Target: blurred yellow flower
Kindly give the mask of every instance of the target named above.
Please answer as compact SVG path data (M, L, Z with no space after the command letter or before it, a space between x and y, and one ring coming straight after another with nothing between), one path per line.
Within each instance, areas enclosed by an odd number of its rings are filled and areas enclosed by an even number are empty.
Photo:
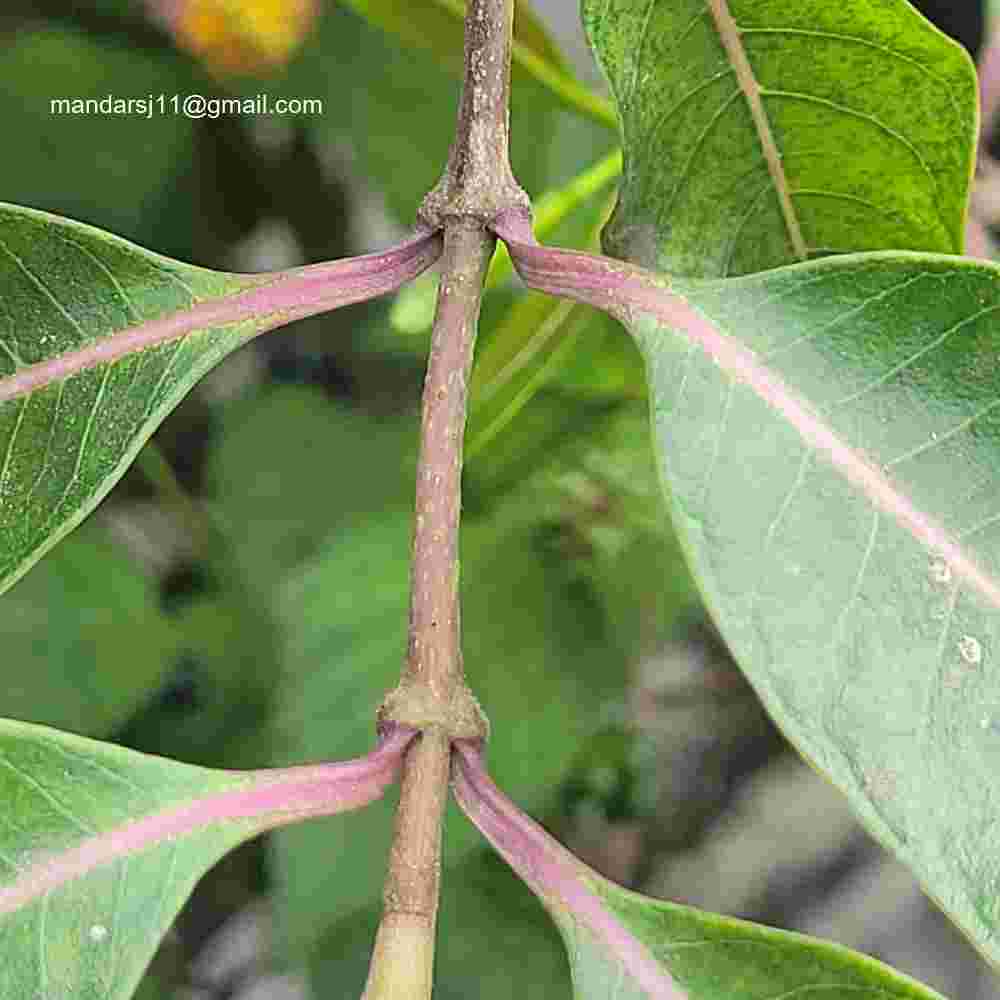
M249 74L275 69L285 64L309 32L318 12L318 0L171 0L159 5L179 44L203 61L212 72L221 75Z

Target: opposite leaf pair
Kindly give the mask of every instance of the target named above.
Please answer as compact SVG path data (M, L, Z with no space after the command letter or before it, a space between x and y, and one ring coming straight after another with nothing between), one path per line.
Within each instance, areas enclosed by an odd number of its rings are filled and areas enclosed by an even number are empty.
M91 990L106 998L130 996L159 941L199 877L225 853L264 830L308 818L357 808L377 798L397 776L401 759L415 734L407 730L385 731L375 752L353 762L241 773L209 770L140 754L29 724L6 722L0 728L4 765L0 788L4 801L17 804L6 816L1 856L11 872L0 894L0 945L7 956L0 981L6 993L75 996ZM743 1000L766 997L805 986L830 992L932 1000L937 995L873 961L836 946L642 897L615 886L590 871L519 810L490 781L474 745L458 743L453 762L455 794L466 813L548 907L566 940L579 996L709 1000L731 995L729 983L739 982Z

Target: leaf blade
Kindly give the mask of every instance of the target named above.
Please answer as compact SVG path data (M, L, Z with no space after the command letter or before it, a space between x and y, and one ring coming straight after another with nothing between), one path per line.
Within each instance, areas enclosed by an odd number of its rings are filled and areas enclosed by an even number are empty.
M0 791L9 806L0 835L0 947L5 957L1 981L10 997L99 995L114 1000L129 998L159 941L199 877L228 850L264 829L300 818L357 807L378 796L397 771L403 750L414 734L401 730L387 735L382 745L365 759L344 764L247 773L215 771L148 756L38 726L0 720Z
M98 503L123 473L156 426L207 370L251 337L288 321L388 291L433 262L437 252L437 239L426 231L387 253L266 276L220 274L167 259L95 229L34 210L0 205L0 283L5 289L3 325L0 336L0 591L10 586Z
M579 1000L727 1000L756 1000L813 991L823 994L941 1000L935 992L872 959L833 944L643 896L621 888L593 872L522 812L495 786L484 769L479 749L464 740L456 745L452 776L454 794L466 815L543 902L561 932L570 959L575 997Z
M637 0L583 1L582 8L587 33L615 94L622 120L627 167L618 208L604 236L607 252L651 267L695 277L718 277L752 272L824 253L899 248L961 253L967 193L975 147L975 72L966 54L901 0L873 6L859 0L833 5L713 0L709 3L645 4ZM873 177L893 177L893 184L875 184Z
M682 285L611 261L514 244L510 247L529 285L570 295L617 313L635 335L647 361L661 470L679 534L700 589L739 663L788 737L848 796L864 823L914 871L926 889L993 962L998 960L997 876L986 831L996 824L994 763L1000 750L996 682L990 667L1000 645L1000 580L997 447L1000 392L992 359L1000 349L998 269L973 260L901 252L843 256L738 279Z

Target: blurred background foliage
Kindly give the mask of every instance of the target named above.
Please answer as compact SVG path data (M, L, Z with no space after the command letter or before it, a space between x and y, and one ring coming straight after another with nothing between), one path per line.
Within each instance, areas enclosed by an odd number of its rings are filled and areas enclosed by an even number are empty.
M787 752L704 616L667 521L649 447L642 365L622 330L604 316L523 291L499 256L483 311L467 440L462 567L467 674L492 721L491 767L502 787L593 864L622 883L729 912L836 937L964 998L995 996L995 984L901 870L860 833L837 796ZM352 307L272 333L223 364L177 409L103 508L0 601L5 673L0 712L214 767L250 767L349 756L370 748L374 710L398 673L405 646L406 595L419 396L435 285L431 274L391 301ZM440 171L450 142L460 74L461 0L147 0L7 0L0 15L0 114L6 139L0 170L0 198L81 219L173 257L225 270L269 270L369 251L402 235ZM375 924L392 798L359 814L301 825L241 849L207 877L161 950L142 989L143 1000L360 996ZM512 106L514 166L552 243L592 248L613 201L617 137L569 3L519 3ZM438 997L569 997L567 963L540 907L454 810L448 816ZM168 102L185 96L320 99L318 114L183 116ZM149 115L55 115L51 99L162 98L168 106ZM984 30L978 2L922 5L975 53Z

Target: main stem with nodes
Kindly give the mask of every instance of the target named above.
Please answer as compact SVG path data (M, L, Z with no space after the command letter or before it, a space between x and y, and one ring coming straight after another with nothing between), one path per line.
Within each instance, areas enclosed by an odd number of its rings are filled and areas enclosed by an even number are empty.
M463 435L466 421L468 385L483 287L495 240L489 227L503 213L528 207L528 198L514 180L509 164L509 87L513 0L468 0L465 24L464 78L455 139L442 178L425 199L419 214L421 223L443 231L444 240L437 308L423 394L420 453L417 475L407 658L399 685L387 697L380 710L380 720L409 726L421 731L405 759L382 909L364 1000L426 1000L431 996L436 918L440 883L441 824L447 797L453 739L484 740L488 726L465 682L461 646L459 594L459 537Z

